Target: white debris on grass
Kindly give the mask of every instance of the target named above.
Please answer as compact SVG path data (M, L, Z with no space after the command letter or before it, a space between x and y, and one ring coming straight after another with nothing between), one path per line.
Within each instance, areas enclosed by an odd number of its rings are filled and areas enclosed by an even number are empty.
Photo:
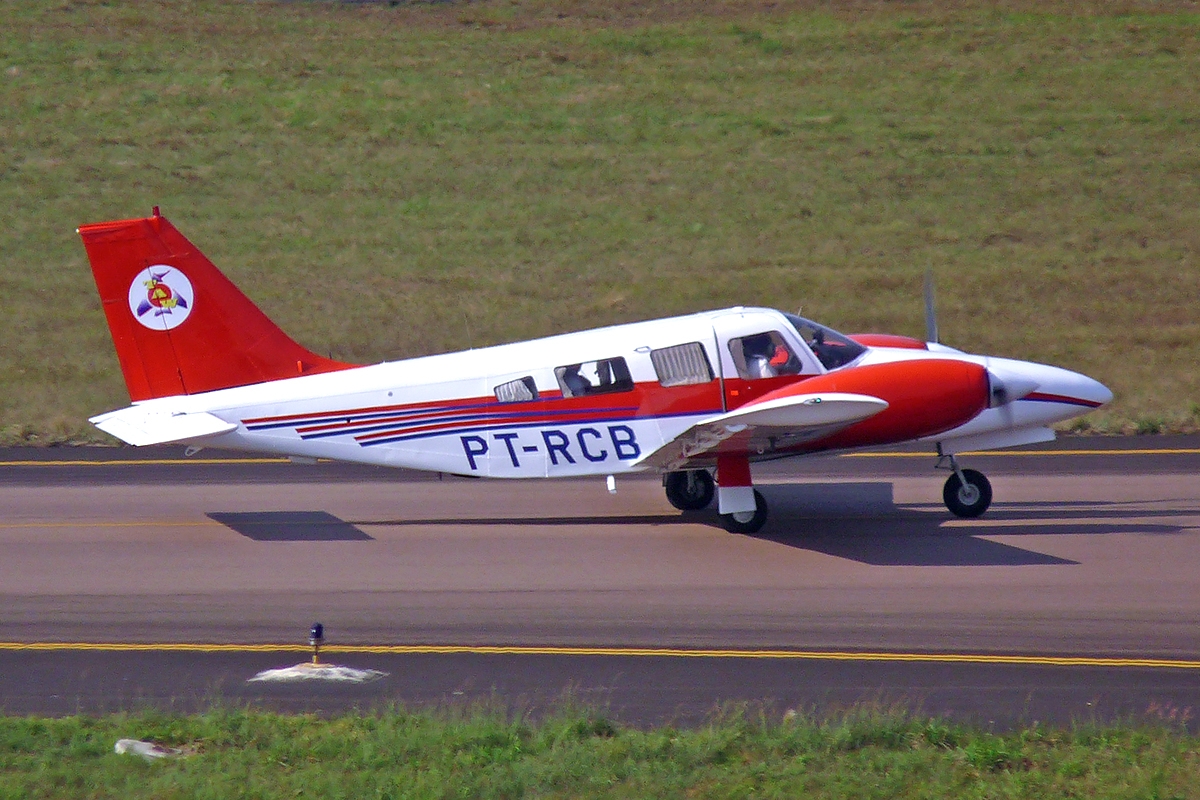
M265 670L248 679L248 682L297 682L314 680L347 683L364 684L385 677L388 673L372 669L362 670L338 665L302 663L289 667Z
M119 739L114 746L114 752L118 754L126 754L140 756L148 760L184 756L184 752L178 749L165 747L150 742L133 739Z

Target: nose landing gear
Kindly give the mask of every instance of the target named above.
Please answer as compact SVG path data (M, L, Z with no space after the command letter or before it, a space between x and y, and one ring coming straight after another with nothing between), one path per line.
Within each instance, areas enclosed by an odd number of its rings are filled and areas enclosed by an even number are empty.
M990 482L982 473L972 469L962 469L953 455L940 455L937 467L943 469L949 469L953 471L945 483L943 490L943 499L948 511L961 518L975 518L983 514L988 508L992 500L992 490Z

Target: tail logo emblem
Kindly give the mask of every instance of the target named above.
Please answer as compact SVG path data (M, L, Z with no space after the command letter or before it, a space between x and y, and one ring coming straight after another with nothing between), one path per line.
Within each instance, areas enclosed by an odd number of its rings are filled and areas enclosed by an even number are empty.
M141 324L150 329L164 331L172 329L183 323L191 313L194 301L194 295L191 283L183 273L174 267L159 264L149 267L135 277L129 289L129 306L134 316Z

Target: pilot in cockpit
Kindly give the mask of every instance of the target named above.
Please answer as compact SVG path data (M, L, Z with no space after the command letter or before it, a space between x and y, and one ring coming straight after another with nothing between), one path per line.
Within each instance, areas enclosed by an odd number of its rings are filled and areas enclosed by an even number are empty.
M765 333L747 337L742 341L744 358L747 369L747 378L752 379L769 378L778 376L778 372L773 363L777 348L769 335ZM784 363L787 358L785 350Z

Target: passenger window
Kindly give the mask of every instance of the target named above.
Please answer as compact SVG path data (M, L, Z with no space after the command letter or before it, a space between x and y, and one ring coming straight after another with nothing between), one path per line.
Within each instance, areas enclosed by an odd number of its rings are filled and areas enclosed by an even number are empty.
M650 351L651 360L661 385L666 387L707 383L713 379L712 370L701 343L695 342Z
M802 371L802 363L792 350L778 331L768 331L761 333L730 340L729 349L740 377L750 380L798 374Z
M564 397L575 397L633 390L634 385L624 358L614 358L557 367L555 373Z
M496 386L494 390L497 400L502 403L524 402L538 399L538 393L534 379L530 375L522 378Z

